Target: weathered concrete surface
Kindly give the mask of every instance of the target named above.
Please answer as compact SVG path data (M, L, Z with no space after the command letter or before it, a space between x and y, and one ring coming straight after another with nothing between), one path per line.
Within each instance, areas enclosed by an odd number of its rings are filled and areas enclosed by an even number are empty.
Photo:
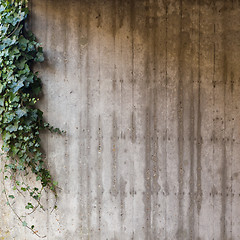
M32 12L31 27L43 44L46 55L46 62L39 67L44 86L44 98L40 104L49 122L67 131L66 136L44 135L44 148L47 152L49 165L62 190L59 194L58 208L55 212L36 213L35 220L38 224L38 230L50 240L90 239L94 240L159 239L236 240L240 239L240 145L239 105L240 101L240 5L238 1L147 0L108 0L104 1L82 0L32 0L30 4ZM3 239L36 239L33 235L22 227L7 210L2 208L1 233Z

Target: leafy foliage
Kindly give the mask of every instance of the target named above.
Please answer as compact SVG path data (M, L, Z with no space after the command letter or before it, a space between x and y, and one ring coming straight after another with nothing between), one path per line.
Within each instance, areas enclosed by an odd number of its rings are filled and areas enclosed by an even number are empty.
M24 23L28 14L28 9L22 1L14 1L0 0L0 132L3 142L2 149L6 155L6 162L4 171L10 173L10 177L14 182L13 190L17 190L23 193L27 193L41 206L40 202L41 192L43 188L50 188L56 194L56 182L54 182L49 171L46 167L44 161L45 157L41 150L41 140L39 134L41 130L47 129L53 132L61 133L59 129L55 128L44 122L43 117L43 112L36 108L36 104L39 98L42 88L40 79L37 74L32 69L34 62L42 62L44 59L42 47L36 40L35 36L24 28ZM32 187L22 181L18 181L18 175L25 176L30 172L34 173L37 181L41 182L41 188ZM28 201L25 209L35 209L34 205ZM15 199L14 195L6 195L9 204L10 199ZM22 221L23 226L27 226L26 222ZM10 178L5 175L5 179Z

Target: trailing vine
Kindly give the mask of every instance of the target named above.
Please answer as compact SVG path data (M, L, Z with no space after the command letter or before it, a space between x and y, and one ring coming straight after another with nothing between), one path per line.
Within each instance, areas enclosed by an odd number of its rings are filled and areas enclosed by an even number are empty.
M19 194L27 195L34 201L30 201L25 205L25 209L34 212L38 207L42 208L41 199L43 189L50 189L57 198L56 190L57 186L45 164L45 157L41 149L40 131L46 129L52 132L62 133L58 128L54 128L43 120L43 112L36 107L42 88L41 81L37 73L33 71L33 63L44 61L43 51L41 46L36 40L36 38L32 32L28 31L23 27L28 14L28 9L25 1L19 0L12 1L4 0L0 0L0 132L2 140L3 162L4 193L7 200L7 203L25 227L29 228L32 232L39 236L35 230L33 225L29 226L24 219L24 217L19 215L14 208L14 202ZM32 173L36 176L36 182L41 183L34 185L27 182L30 182L24 179ZM6 189L6 183L4 183L7 178L11 180L9 185L12 187L11 191Z

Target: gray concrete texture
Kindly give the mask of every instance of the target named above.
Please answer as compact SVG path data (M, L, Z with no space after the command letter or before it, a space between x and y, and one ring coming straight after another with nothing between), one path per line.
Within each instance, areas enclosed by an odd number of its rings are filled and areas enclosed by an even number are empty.
M58 205L58 209L54 211L37 212L28 220L35 221L38 231L50 240L76 240L80 239L103 240L179 240L193 239L200 240L240 240L240 110L240 3L236 0L229 1L191 0L104 0L32 0L30 4L31 14L30 26L44 47L46 61L37 67L43 82L44 96L40 105L50 123L67 131L66 135L43 134L43 145L48 157L48 164L60 187ZM2 239L32 240L37 239L16 220L10 211L2 208L1 231ZM51 207L53 199L49 195L48 203Z

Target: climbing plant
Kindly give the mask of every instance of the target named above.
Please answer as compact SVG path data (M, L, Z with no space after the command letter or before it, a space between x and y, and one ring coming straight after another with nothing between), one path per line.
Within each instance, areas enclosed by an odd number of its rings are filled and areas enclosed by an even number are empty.
M31 226L24 220L24 216L20 216L14 208L14 203L18 194L28 195L31 200L25 205L25 209L34 212L37 207L43 208L41 201L42 191L49 188L57 196L56 189L57 183L53 181L50 171L46 168L45 157L41 149L40 131L46 129L52 132L62 133L59 129L53 127L43 119L43 112L36 107L42 88L41 81L37 73L33 71L33 63L44 61L43 51L41 46L32 32L25 29L25 22L28 15L28 10L26 1L18 0L13 1L5 0L0 0L0 132L2 140L2 155L4 193L7 200L7 203L22 223L22 225L28 228L37 235L33 225ZM35 186L25 179L32 173L36 178ZM6 179L10 180L10 184L6 184ZM5 187L11 186L11 191Z

